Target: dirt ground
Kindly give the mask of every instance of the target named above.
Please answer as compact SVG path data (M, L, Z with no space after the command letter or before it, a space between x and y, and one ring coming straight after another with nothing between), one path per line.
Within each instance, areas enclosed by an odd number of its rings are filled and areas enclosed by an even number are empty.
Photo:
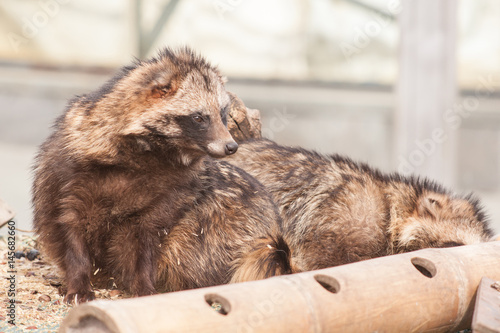
M0 333L23 332L56 332L61 322L72 307L63 303L63 297L60 293L61 283L60 275L56 268L46 261L42 253L33 260L23 257L10 261L8 250L7 236L0 236L0 288L1 292L0 297L1 301L0 316ZM31 236L16 234L16 251L21 251L25 254L38 247L36 240ZM96 298L101 299L120 299L128 296L117 290L96 290ZM7 322L11 320L9 307L11 302L15 302L15 326ZM15 294L11 289L15 285Z

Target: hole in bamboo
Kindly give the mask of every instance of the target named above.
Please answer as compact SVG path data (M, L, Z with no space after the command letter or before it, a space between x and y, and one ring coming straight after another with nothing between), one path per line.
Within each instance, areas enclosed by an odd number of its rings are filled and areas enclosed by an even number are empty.
M323 288L332 293L338 293L340 290L340 285L338 281L334 278L330 276L326 275L318 274L314 276L314 278Z
M105 318L99 318L95 316L91 315L87 315L82 318L76 323L72 325L67 328L67 332L92 332L109 333L116 332L117 328L115 327L109 327L105 322L108 320Z
M214 311L220 313L218 314L226 315L230 312L231 308L230 302L225 298L217 294L208 294L204 296L207 303Z
M435 276L437 272L436 266L430 260L422 258L416 257L415 257L411 259L411 261L414 267L423 275L429 278L431 278Z

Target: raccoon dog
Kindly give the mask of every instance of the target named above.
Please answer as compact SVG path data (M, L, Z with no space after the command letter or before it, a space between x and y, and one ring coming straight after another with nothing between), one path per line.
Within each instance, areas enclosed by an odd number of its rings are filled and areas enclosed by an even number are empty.
M260 183L238 168L210 157L220 158L235 153L238 147L225 126L229 99L218 70L187 48L174 51L167 48L149 61L138 61L122 69L117 75L95 92L75 98L55 124L53 133L42 146L37 157L33 187L34 227L44 250L62 270L67 287L66 302L90 301L94 296L91 285L113 277L118 285L136 295L148 295L160 291L173 291L262 278L291 272L289 248L281 236L281 220L272 199Z
M478 201L470 195L458 197L430 180L413 177L406 177L396 174L385 174L364 164L357 163L348 158L337 155L325 156L305 149L284 147L265 139L242 143L238 154L229 158L230 162L240 167L258 179L272 194L286 225L289 244L294 254L294 260L299 270L313 270L396 253L406 252L429 247L447 247L487 241L492 235Z

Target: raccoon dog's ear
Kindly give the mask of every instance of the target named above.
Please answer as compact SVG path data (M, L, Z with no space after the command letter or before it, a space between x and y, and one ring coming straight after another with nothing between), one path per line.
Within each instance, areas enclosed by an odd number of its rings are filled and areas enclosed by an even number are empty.
M443 205L441 201L442 198L440 198L437 196L430 195L426 195L420 199L418 204L417 211L419 216L431 217L432 218L437 218L439 214L439 210L441 209Z
M151 91L151 96L154 98L163 98L174 95L177 89L172 86L174 85L170 84L165 85L155 86L154 86Z
M178 82L175 77L170 77L168 78L162 78L154 81L154 83L151 90L151 96L154 98L163 98L168 97L174 95L178 88Z

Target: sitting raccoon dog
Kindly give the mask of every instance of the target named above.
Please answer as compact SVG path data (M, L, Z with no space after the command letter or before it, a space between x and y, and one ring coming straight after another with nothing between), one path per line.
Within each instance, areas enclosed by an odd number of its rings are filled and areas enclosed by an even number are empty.
M376 257L431 247L446 247L487 241L492 235L477 200L470 196L462 197L452 194L437 184L428 180L394 174L386 175L364 164L356 163L349 159L338 155L325 156L304 149L284 147L268 140L259 140L241 143L238 154L228 159L231 163L242 168L260 181L272 194L286 225L289 244L298 270L314 270Z
M160 291L173 291L262 278L291 272L288 247L281 236L281 220L272 199L260 183L238 168L210 157L220 158L235 153L238 147L225 126L229 98L218 70L187 48L175 51L166 48L155 58L125 67L116 76L95 92L75 98L56 123L54 132L41 147L36 163L33 189L34 227L44 250L62 270L67 288L66 302L88 301L94 298L91 284L113 277L119 286L136 295L148 295Z

